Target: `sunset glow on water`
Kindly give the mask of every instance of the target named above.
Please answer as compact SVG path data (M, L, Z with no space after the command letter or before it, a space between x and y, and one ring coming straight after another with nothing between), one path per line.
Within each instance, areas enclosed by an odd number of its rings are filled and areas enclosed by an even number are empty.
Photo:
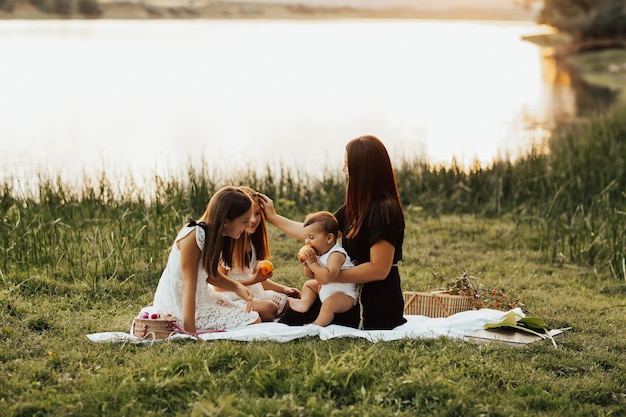
M539 31L532 23L394 20L294 21L204 21L3 21L0 26L0 53L9 65L0 66L0 138L1 176L28 179L34 170L42 169L72 178L103 171L137 177L175 174L189 165L204 162L210 170L223 172L281 166L313 175L321 174L324 168L341 171L345 142L355 137L370 133L382 139L394 160L417 157L436 163L449 163L453 158L466 167L476 160L485 165L504 153L516 155L529 149L531 143L544 137L555 118L574 113L574 96L567 86L553 86L546 76L550 71L537 46L521 40L519 36Z

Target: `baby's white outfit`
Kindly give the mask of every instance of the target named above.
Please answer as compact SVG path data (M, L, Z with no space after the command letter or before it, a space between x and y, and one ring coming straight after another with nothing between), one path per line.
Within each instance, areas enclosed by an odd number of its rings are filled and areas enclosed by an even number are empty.
M342 293L356 299L357 285L353 283L329 283L321 285L319 297L322 302L331 295L337 293ZM345 255L346 259L341 267L342 270L351 268L355 265L352 262L345 249L338 244L335 244L331 249L324 254L317 257L317 262L320 266L327 267L327 263L329 255L334 252L339 252Z
M195 321L197 330L225 330L245 326L255 322L259 317L256 311L248 313L239 305L222 296L208 285L206 281L208 275L200 263L198 269L195 303L196 303ZM159 281L154 297L153 306L144 310L152 311L156 310L163 315L168 313L176 317L181 325L183 317L183 276L182 272L180 250L177 243L195 229L196 245L203 251L205 239L205 230L199 225L191 226L187 225L179 232L171 249L166 266Z
M260 281L247 287L253 294L255 299L265 300L269 300L275 303L278 308L277 315L282 313L287 302L288 297L286 294L271 290L266 290ZM258 263L256 251L254 246L251 241L251 250L250 267L239 268L239 267L235 265L231 268L223 264L221 265L228 270L227 276L232 279L238 281L248 280L252 276L252 272ZM218 292L223 296L233 302L245 308L247 303L234 292Z

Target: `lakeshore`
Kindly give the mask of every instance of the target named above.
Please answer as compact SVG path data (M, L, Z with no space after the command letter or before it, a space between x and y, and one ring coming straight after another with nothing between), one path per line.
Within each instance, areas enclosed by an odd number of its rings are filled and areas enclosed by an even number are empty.
M626 105L626 97L623 93L626 89L626 49L623 42L619 40L604 39L592 41L591 46L587 49L582 48L580 44L573 43L570 35L555 33L546 33L525 36L521 39L535 44L539 47L544 49L545 55L574 68L581 81L589 85L610 90L616 97L615 106L620 107Z
M124 416L149 415L425 415L619 415L626 407L624 300L626 294L624 184L626 117L609 115L562 138L554 138L549 156L533 152L515 163L502 161L466 174L457 169L426 165L418 160L399 165L396 173L407 220L401 267L403 290L434 291L461 270L480 277L482 282L523 300L534 316L541 317L553 328L572 327L556 349L545 341L514 349L499 342L482 345L442 337L435 339L409 338L389 342L342 338L323 340L310 338L281 343L270 341L212 341L205 344L190 340L143 344L93 343L84 335L107 330L127 331L136 313L151 301L174 235L186 218L205 210L207 197L219 185L211 172L191 170L186 177L167 180L153 174L154 189L145 200L139 195L153 185L135 184L116 198L123 182L102 178L75 191L49 172L32 196L1 180L0 247L1 306L0 416L39 415ZM320 209L335 210L343 201L345 183L329 175L317 182L297 177L258 176L250 173L232 177L229 182L248 185L274 197L280 212L291 218L303 218L305 213ZM294 255L301 244L269 226L276 282L299 287L305 278ZM32 92L43 86L29 84L25 94L29 120L42 124L32 113ZM49 80L69 91L50 71L51 62L44 66ZM73 149L68 164L75 164L80 155ZM95 60L93 55L74 54L85 60ZM120 71L130 77L127 61ZM465 120L447 117L463 127ZM152 140L135 153L145 153ZM19 61L29 56L20 48ZM15 85L16 77L4 77Z
M504 5L497 8L481 6L464 6L460 4L443 7L433 7L425 6L382 8L325 7L312 7L299 4L277 4L257 2L234 2L216 1L199 3L191 1L187 4L170 0L147 2L125 1L102 1L82 2L74 1L74 13L70 11L63 14L46 12L46 7L38 8L28 1L16 0L8 5L0 8L0 19L184 19L287 19L291 20L314 19L371 19L375 18L392 19L478 20L515 21L534 21L536 11L510 5Z

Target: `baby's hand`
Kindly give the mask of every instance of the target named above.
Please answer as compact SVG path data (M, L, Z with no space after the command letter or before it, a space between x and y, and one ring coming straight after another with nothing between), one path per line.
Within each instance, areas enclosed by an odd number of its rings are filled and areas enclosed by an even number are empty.
M301 248L298 252L298 258L302 264L307 265L316 261L317 260L316 251L311 247L307 245Z
M306 253L305 263L310 267L311 264L317 262L317 256L315 250L311 249Z
M301 247L298 252L297 255L298 260L302 263L305 263L306 259L306 252L308 248L308 246L306 245L302 247Z

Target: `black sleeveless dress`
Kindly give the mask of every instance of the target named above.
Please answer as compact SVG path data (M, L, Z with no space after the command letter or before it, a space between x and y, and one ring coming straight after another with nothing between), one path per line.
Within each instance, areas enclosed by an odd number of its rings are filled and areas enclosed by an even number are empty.
M383 329L392 329L406 322L403 316L404 301L401 288L401 281L397 265L402 258L402 247L404 235L404 220L392 223L385 220L379 204L374 203L369 213L365 213L368 219L362 226L357 237L350 239L345 238L348 232L345 217L345 204L335 214L343 235L342 244L355 265L370 261L370 247L382 240L390 242L395 248L393 266L384 280L361 284L357 304L348 312L336 314L332 323L366 330ZM320 310L321 303L318 298L307 313L300 313L288 310L279 322L291 325L302 325L314 321Z

